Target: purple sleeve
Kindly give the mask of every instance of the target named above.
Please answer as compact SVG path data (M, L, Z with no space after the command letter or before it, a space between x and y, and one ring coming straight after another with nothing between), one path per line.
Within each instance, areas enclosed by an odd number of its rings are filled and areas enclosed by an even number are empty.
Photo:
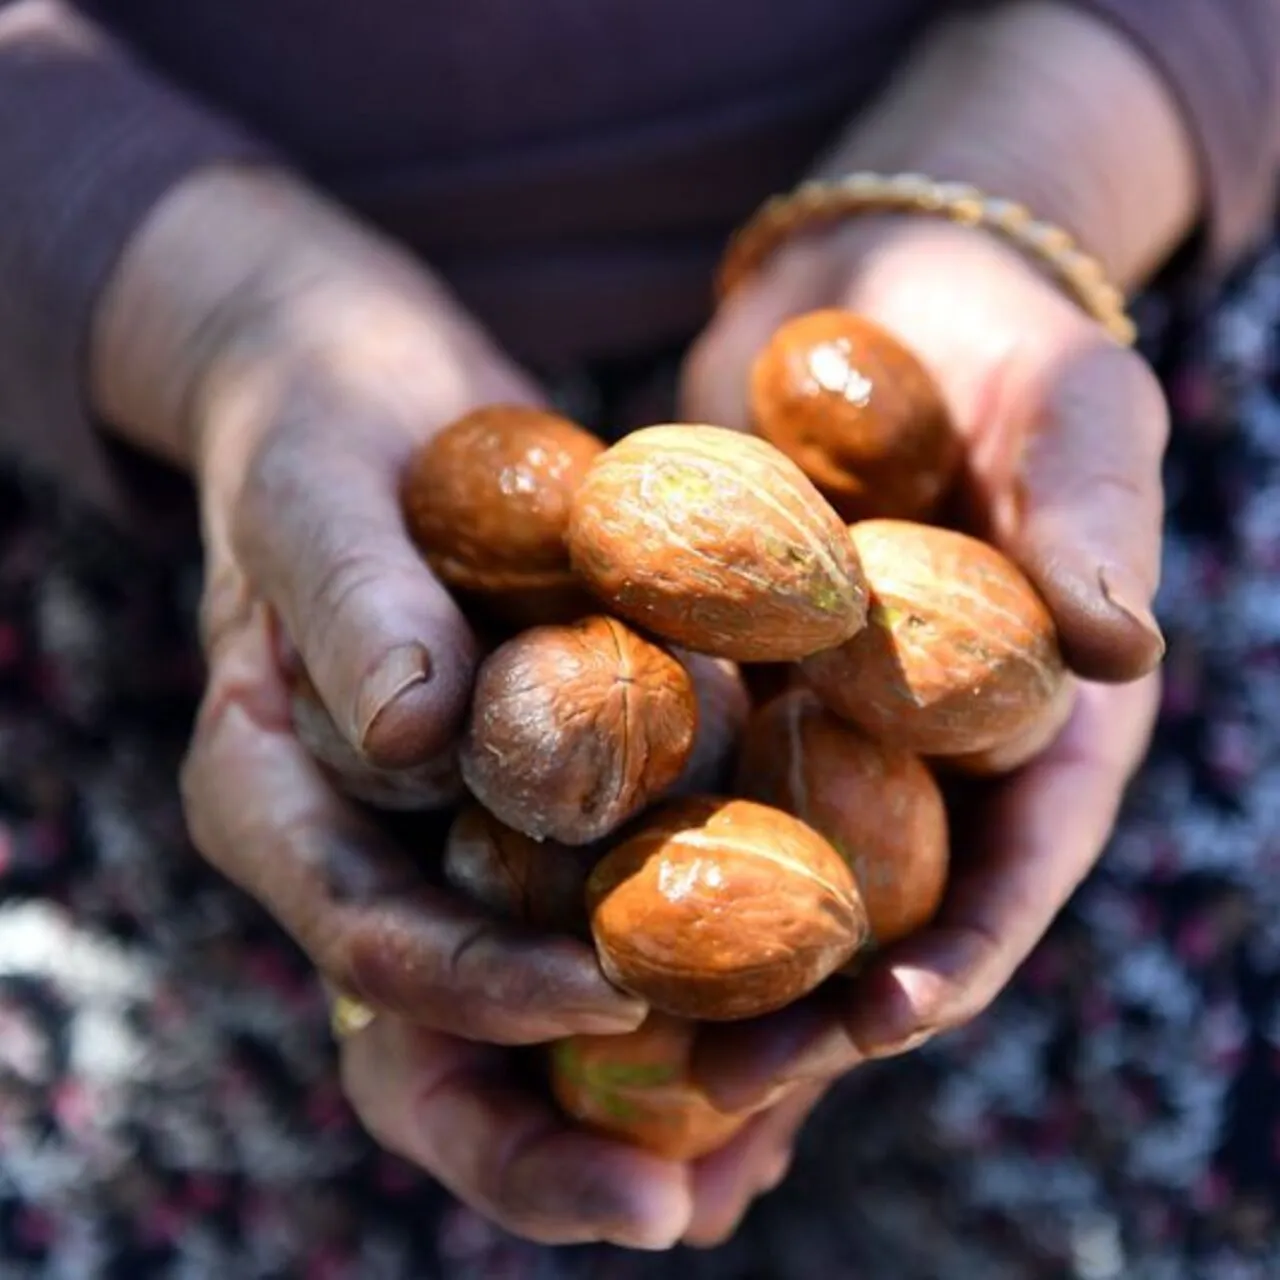
M89 418L85 389L88 332L95 299L133 230L170 187L200 166L259 158L259 145L171 88L63 0L0 0L0 303L0 450L24 466L71 484L79 495L119 515L129 514L109 445Z
M1185 119L1198 154L1206 199L1202 262L1212 276L1228 268L1267 233L1274 204L1280 153L1280 0L1069 0L1125 32L1165 79Z

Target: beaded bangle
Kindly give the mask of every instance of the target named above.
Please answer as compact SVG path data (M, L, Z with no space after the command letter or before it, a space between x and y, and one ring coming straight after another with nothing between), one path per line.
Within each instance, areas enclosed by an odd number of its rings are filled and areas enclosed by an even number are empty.
M808 181L790 193L770 198L731 239L718 271L718 295L724 298L756 270L788 239L858 215L900 213L933 215L994 233L1034 261L1121 345L1133 344L1137 328L1126 312L1123 293L1112 283L1098 260L1080 250L1070 235L1058 226L1036 220L1028 209L1013 201L989 196L971 185L935 181L917 174L884 175L858 172L836 181Z

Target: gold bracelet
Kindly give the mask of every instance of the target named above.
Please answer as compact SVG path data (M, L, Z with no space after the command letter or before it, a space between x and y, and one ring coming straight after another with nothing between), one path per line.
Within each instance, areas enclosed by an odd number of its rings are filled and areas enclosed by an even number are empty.
M1037 264L1121 345L1132 345L1138 333L1125 309L1123 293L1108 278L1099 260L1081 251L1066 230L1035 219L1027 208L1012 201L989 196L969 184L936 181L917 174L884 175L860 172L835 181L809 181L789 193L769 199L731 239L718 271L717 292L723 299L762 265L783 242L799 234L827 227L843 219L866 214L904 213L932 215L991 232L1014 246Z

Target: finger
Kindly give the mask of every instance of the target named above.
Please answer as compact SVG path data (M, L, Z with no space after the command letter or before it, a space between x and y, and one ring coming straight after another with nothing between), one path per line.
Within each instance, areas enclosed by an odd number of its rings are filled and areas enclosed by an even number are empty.
M1058 624L1063 649L1072 668L1088 680L1130 681L1152 670L1163 657L1164 642L1151 608L1159 577L1163 516L1162 461L1168 435L1168 413L1160 386L1144 360L1087 329L1078 342L1065 342L1039 366L1004 410L1023 420L1012 430L1025 441L1013 481L1014 502L989 504L997 519L994 535L1016 557L1042 592Z
M502 1069L502 1056L490 1048L427 1032L393 1019L380 1019L343 1044L342 1073L346 1093L368 1131L380 1144L429 1172L462 1200L515 1234L549 1245L606 1241L636 1249L670 1248L686 1229L691 1209L686 1167L570 1126L543 1101L523 1091Z
M777 1187L784 1180L793 1160L795 1138L826 1090L824 1085L812 1085L801 1088L753 1120L724 1147L699 1161L693 1171L693 1214L683 1242L696 1247L709 1248L724 1242L732 1236L755 1198Z
M476 642L456 604L427 568L405 533L399 504L399 478L414 442L404 434L351 411L334 421L338 411L322 403L276 425L264 436L236 502L232 531L236 553L250 581L276 607L327 709L353 748L381 767L405 767L424 762L444 748L456 733L464 713L476 656Z
M270 659L270 641L264 608L258 607L251 622L226 636L214 654L214 668L181 779L187 818L195 843L213 865L262 904L301 945L329 981L372 1005L454 1033L501 1043L543 1041L575 1032L629 1031L645 1016L643 1003L619 992L605 980L590 948L569 938L541 938L489 920L480 910L426 886L409 857L332 791L291 734L287 711Z
M1152 677L1118 688L1083 683L1072 721L1047 752L1000 786L976 835L980 843L973 861L956 860L957 873L937 921L920 934L890 948L847 988L829 987L805 1004L749 1027L723 1030L695 1062L695 1076L720 1107L738 1108L796 1082L830 1080L866 1060L906 1052L938 1034L964 1024L985 1009L1020 966L1097 859L1111 831L1125 787L1145 750L1155 713L1157 680Z

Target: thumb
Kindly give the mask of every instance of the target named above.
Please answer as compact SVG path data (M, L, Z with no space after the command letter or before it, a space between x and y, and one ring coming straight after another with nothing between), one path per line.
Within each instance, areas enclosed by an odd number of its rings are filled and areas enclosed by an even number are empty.
M936 378L967 447L965 524L1009 554L1043 594L1056 621L1067 662L1086 681L1127 682L1150 672L1163 657L1164 641L1150 608L1158 585L1163 524L1162 461L1170 427L1163 393L1149 365L1134 351L1122 347L1020 253L980 230L930 222L881 239L855 259L842 302L877 321L912 349Z
M1006 404L993 406L994 415L1008 415L1007 426L996 418L996 430L1019 442L1005 482L996 473L976 476L989 518L989 535L1019 562L1044 595L1057 622L1065 655L1075 671L1086 679L1107 682L1131 681L1153 670L1164 656L1164 642L1151 608L1158 583L1164 506L1161 465L1169 428L1164 396L1150 368L1136 355L1091 332L1076 343L1066 343L1031 360L1024 379L1008 378Z
M437 755L454 737L464 714L477 645L457 605L421 560L405 532L399 508L399 478L410 443L349 411L333 422L282 423L267 432L235 500L231 527L236 556L256 590L275 607L324 703L349 744L375 767L408 768Z

